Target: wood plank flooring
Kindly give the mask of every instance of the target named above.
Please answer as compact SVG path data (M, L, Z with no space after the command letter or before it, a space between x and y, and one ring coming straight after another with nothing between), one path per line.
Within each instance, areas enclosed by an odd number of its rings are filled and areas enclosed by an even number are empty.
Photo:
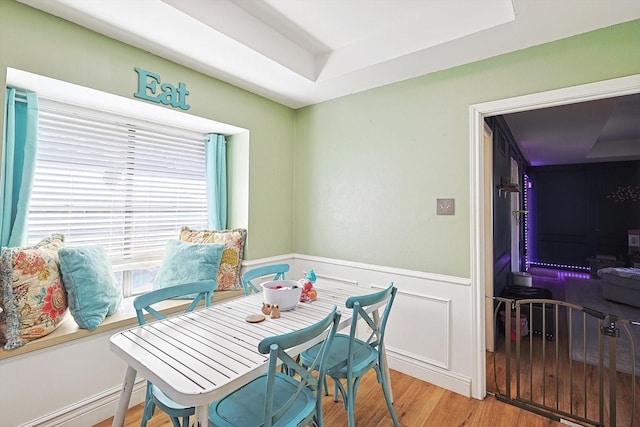
M456 426L475 427L505 427L526 426L531 427L560 426L560 423L499 401L490 395L482 401L462 396L391 369L391 379L395 401L394 406L402 427L420 427L425 426L452 427ZM387 427L393 425L387 409L381 387L377 382L374 373L370 372L363 379L357 394L355 418L358 426L369 427ZM325 427L338 427L347 426L347 416L341 401L336 404L331 396L324 398L323 406ZM142 411L142 403L130 409L125 418L125 427L139 427ZM171 421L160 411L156 409L156 413L148 423L148 427L171 427ZM111 427L112 418L95 425L95 427ZM329 380L329 388L333 385Z

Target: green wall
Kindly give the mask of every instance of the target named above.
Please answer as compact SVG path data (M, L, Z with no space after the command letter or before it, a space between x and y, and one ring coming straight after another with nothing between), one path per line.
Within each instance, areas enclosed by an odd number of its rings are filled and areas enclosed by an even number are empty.
M640 20L627 23L420 77L300 109L296 113L294 250L299 253L463 277L470 277L470 162L469 107L474 104L640 73ZM436 198L455 198L455 216L436 216Z
M131 98L137 87L135 66L160 74L166 82L185 82L190 93L188 113L249 129L250 133L233 137L229 147L232 163L249 169L247 185L244 171L231 171L231 185L237 188L230 216L237 222L229 226L248 226L249 238L245 258L254 259L293 252L464 277L470 276L470 244L469 105L640 73L640 21L635 21L356 94L295 111L240 89L11 0L0 0L0 79L5 80L6 67L12 67ZM455 216L435 216L436 198L456 198Z
M292 207L294 112L289 108L161 58L11 0L0 0L0 81L5 81L7 66L130 98L137 89L137 76L133 67L139 67L159 74L164 82L185 82L189 93L187 102L191 107L187 113L249 129L250 133L231 138L228 147L231 163L249 170L248 188L241 188L247 185L246 171L230 171L230 185L240 186L230 209L230 216L235 222L228 227L249 227L248 240L245 255L247 259L292 253ZM4 106L0 106L0 111L4 117Z

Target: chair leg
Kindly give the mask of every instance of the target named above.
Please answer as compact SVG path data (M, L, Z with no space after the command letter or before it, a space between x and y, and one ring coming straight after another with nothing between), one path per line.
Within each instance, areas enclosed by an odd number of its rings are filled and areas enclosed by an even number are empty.
M348 416L348 423L349 427L355 427L355 413L354 415L355 407L355 381L347 378L347 392L346 396L342 396L344 397L347 408Z
M324 427L323 412L322 407L322 403L321 399L316 401L316 404L315 413L311 421L311 425L314 427Z
M386 376L383 369L376 368L376 373L380 375L378 375L379 381L382 387L384 396L391 416L395 427L399 427L400 425L395 412L390 392L387 385L388 384Z
M346 391L345 387L340 380L341 379L333 378L332 376L332 378L334 382L334 402L338 402L339 398L339 395L341 395L343 400L343 406L346 411L348 408L347 404L348 400L347 389Z
M155 410L155 405L153 402L152 396L151 383L147 382L146 394L145 395L145 400L142 417L140 427L146 427L148 420L152 417Z

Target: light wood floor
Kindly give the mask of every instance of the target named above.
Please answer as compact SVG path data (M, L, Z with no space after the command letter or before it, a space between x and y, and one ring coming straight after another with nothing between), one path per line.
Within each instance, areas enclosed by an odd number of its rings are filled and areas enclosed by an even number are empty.
M394 406L401 425L408 427L432 426L443 427L455 426L478 427L514 427L518 426L537 427L562 425L546 418L501 402L490 396L482 401L465 397L393 370L391 375L394 397ZM376 381L375 374L371 372L363 379L357 394L355 419L360 427L384 427L393 425L389 416L380 385ZM330 427L347 426L347 417L341 401L336 404L331 396L324 398L323 406L325 426ZM129 409L125 421L125 427L139 427L142 410L142 404ZM160 411L156 409L156 413L147 425L151 427L171 427L171 421ZM95 425L95 427L111 427L112 418ZM329 388L333 385L329 380Z

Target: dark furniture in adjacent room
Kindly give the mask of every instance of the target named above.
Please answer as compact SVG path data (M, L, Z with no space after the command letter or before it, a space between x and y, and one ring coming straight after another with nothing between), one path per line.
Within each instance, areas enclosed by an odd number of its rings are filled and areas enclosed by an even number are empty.
M521 313L527 316L529 324L530 331L538 335L542 335L549 340L553 340L555 335L554 304L533 303L531 304L521 304ZM550 290L542 288L512 285L505 288L502 292L500 296L514 300L543 299L552 299L552 294ZM530 314L530 306L533 310Z
M596 255L596 257L591 257L587 259L589 265L590 273L592 277L596 278L598 270L605 268L625 267L625 261L620 261L613 255Z

